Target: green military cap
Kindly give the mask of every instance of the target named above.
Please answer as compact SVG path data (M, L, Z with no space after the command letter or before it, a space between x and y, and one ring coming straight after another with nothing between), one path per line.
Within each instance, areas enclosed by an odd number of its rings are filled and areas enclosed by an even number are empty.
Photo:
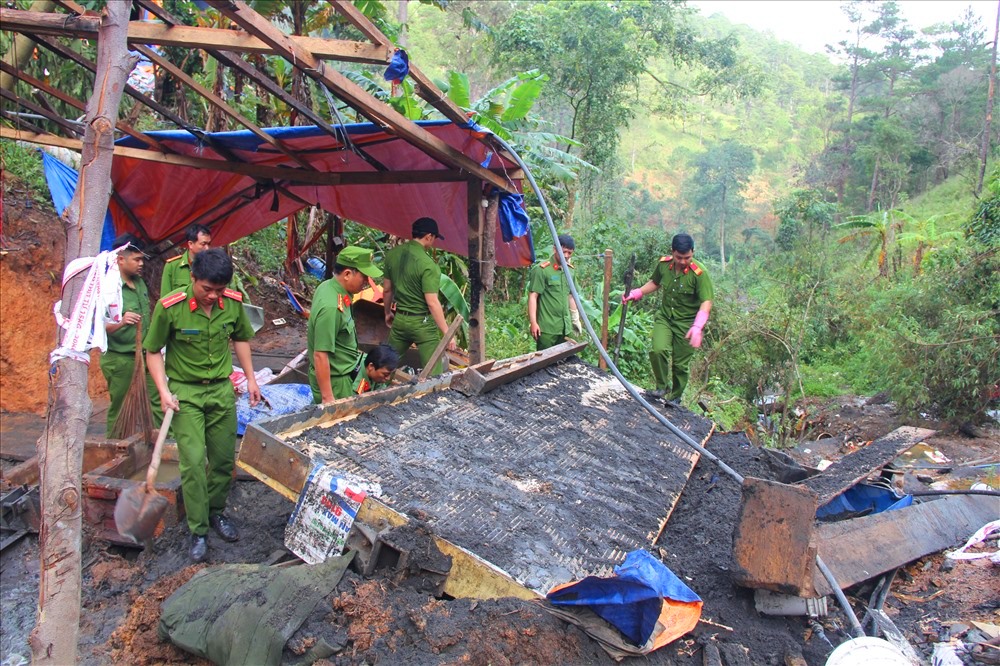
M355 269L369 277L382 277L383 273L373 262L373 251L368 249L356 246L345 246L336 257L336 264L346 267Z

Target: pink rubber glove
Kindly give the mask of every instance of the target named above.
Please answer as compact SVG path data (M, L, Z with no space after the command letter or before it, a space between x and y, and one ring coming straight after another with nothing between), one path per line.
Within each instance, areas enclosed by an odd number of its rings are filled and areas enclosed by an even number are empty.
M622 302L623 304L630 301L637 301L641 299L643 295L641 288L636 288L632 290L626 295L623 295Z
M692 326L687 333L685 337L689 340L693 348L700 348L702 341L702 330L708 320L709 316L705 311L699 310Z

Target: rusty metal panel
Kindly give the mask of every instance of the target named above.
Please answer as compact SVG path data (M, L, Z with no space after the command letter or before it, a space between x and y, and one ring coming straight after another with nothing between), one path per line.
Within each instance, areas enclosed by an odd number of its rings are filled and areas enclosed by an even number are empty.
M696 461L696 454L642 410L613 378L582 362L571 361L541 370L485 394L468 398L455 391L435 392L366 412L328 428L313 428L285 441L315 461L325 461L382 484L382 502L394 510L428 522L435 533L502 569L527 589L543 593L554 585L589 575L607 575L631 550L648 547L675 504ZM703 442L712 430L710 421L689 414L676 424Z

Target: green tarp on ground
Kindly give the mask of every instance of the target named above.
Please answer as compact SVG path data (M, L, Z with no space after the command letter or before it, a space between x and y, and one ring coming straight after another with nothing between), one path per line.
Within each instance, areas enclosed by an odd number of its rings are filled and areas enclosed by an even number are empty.
M168 640L179 647L222 666L279 664L285 644L323 597L332 594L353 557L351 552L344 556L331 558L320 564L287 567L241 564L220 566L199 572L164 602L158 629L160 640Z

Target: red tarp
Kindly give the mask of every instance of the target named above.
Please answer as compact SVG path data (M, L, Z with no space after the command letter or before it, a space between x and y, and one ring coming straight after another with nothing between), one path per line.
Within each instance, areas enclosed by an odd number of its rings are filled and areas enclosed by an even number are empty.
M214 244L227 244L282 219L305 206L280 191L261 186L249 176L115 156L112 175L114 189L142 227L140 231L114 198L109 205L117 232L131 231L153 243L169 238L178 242L187 226L195 221L211 226ZM412 222L423 215L437 219L443 239L434 246L467 257L468 250L467 184L463 182L325 186L284 183L284 187L298 198L344 218L408 239ZM337 139L314 127L293 127L264 130L322 172L376 172L375 168ZM405 141L366 123L343 126L352 144L392 171L448 170L443 165ZM211 141L221 145L241 160L251 164L300 169L299 165L249 131L210 134ZM490 157L489 167L515 170L517 166L493 153L470 131L445 120L418 123L425 129L482 165ZM149 132L149 136L179 154L206 159L225 160L212 147L184 131ZM496 258L499 265L513 267L529 265L534 257L529 235L505 244L498 225L496 236ZM137 140L126 136L117 145L143 148Z

